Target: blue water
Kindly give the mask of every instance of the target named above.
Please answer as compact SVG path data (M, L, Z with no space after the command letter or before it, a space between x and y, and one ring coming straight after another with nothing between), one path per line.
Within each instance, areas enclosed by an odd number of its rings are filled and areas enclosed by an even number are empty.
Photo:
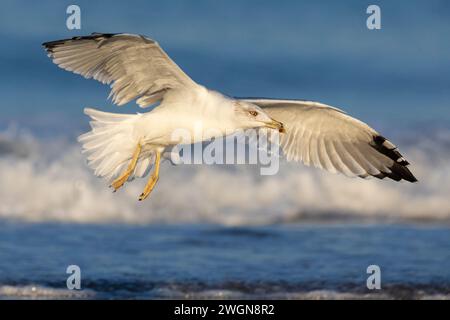
M0 259L0 298L45 298L51 288L52 298L65 297L71 292L66 289L66 266L75 264L81 268L82 290L77 294L92 298L300 298L338 297L344 293L351 297L378 298L421 298L450 295L450 270L447 265L450 260L450 233L447 228L432 225L423 227L404 225L393 226L341 224L331 226L314 224L279 225L260 227L224 227L212 225L154 225L145 227L116 225L26 224L2 223ZM376 264L381 268L381 290L370 291L366 288L367 266Z
M450 293L450 163L450 41L450 3L446 1L376 1L382 11L382 30L370 31L366 28L366 2L356 1L160 1L107 2L77 1L82 13L82 30L70 31L65 26L67 1L42 1L35 3L3 0L0 12L0 243L0 298L249 298L253 297L284 298L356 297L409 298L448 298ZM143 112L133 102L119 109L106 100L109 90L106 86L59 69L46 57L40 43L95 32L135 32L154 38L195 81L232 96L258 96L311 99L333 105L370 124L400 147L420 182L415 184L349 179L293 164L282 163L276 176L261 178L252 167L162 166L161 179L151 198L143 204L136 201L145 181L134 181L114 195L86 166L75 137L89 128L82 107L94 107L112 112ZM82 267L82 293L65 290L66 266L73 263ZM383 291L373 292L365 289L366 269L371 263L381 266Z

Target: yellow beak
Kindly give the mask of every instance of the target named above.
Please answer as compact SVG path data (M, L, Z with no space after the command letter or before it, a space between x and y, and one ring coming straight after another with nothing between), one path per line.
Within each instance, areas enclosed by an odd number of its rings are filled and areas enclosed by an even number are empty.
M273 119L271 119L271 121L266 123L265 127L278 130L281 133L285 133L285 129L283 123L280 122Z

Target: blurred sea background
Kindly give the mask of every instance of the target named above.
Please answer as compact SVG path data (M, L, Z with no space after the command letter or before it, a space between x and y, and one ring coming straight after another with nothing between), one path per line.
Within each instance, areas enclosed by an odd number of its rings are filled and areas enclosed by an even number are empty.
M76 2L81 8L82 30L67 30L66 23L68 1L42 1L32 5L25 1L3 1L0 13L0 74L1 94L0 121L0 298L307 298L450 298L450 41L450 3L446 1L376 1L381 8L382 30L370 31L366 26L368 1L201 1ZM156 39L177 64L198 83L232 96L258 96L315 100L336 106L372 126L397 145L420 182L413 184L389 181L353 179L282 161L278 175L261 177L255 165L162 165L160 182L147 202L136 201L147 179L132 182L114 195L87 167L76 138L89 129L83 107L92 107L111 112L145 112L133 103L119 108L106 99L110 90L106 86L59 69L47 57L40 43L95 32L134 32ZM66 290L66 266L77 263L82 269L82 291ZM366 288L366 267L372 263L382 267L382 290L371 291Z

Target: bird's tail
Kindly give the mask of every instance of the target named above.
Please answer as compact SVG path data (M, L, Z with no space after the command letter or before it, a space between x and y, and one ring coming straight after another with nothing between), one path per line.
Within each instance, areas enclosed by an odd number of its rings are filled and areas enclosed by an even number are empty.
M87 156L88 165L95 171L95 175L111 180L124 171L130 161L139 142L140 137L136 135L135 130L136 123L142 115L140 114L120 114L103 112L89 108L85 108L84 113L92 118L90 123L92 130L80 136L77 140L82 143L83 151ZM151 167L151 160L149 156L139 159L134 172L130 176L130 180L135 177L140 177L145 175Z

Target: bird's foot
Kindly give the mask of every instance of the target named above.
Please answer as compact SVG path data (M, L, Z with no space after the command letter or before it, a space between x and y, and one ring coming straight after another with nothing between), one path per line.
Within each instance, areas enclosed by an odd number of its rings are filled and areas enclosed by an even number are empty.
M113 193L114 192L116 192L119 188L123 186L124 184L128 179L133 171L135 170L139 157L142 148L140 143L138 143L133 153L132 158L127 168L122 175L121 175L116 179L114 180L110 186L110 187L114 189Z
M109 187L114 189L113 192L115 192L124 185L124 184L128 179L131 173L126 171L125 173L118 178L113 181Z
M139 201L142 201L146 199L152 191L154 188L159 178L158 176L151 176L141 195L139 197Z

